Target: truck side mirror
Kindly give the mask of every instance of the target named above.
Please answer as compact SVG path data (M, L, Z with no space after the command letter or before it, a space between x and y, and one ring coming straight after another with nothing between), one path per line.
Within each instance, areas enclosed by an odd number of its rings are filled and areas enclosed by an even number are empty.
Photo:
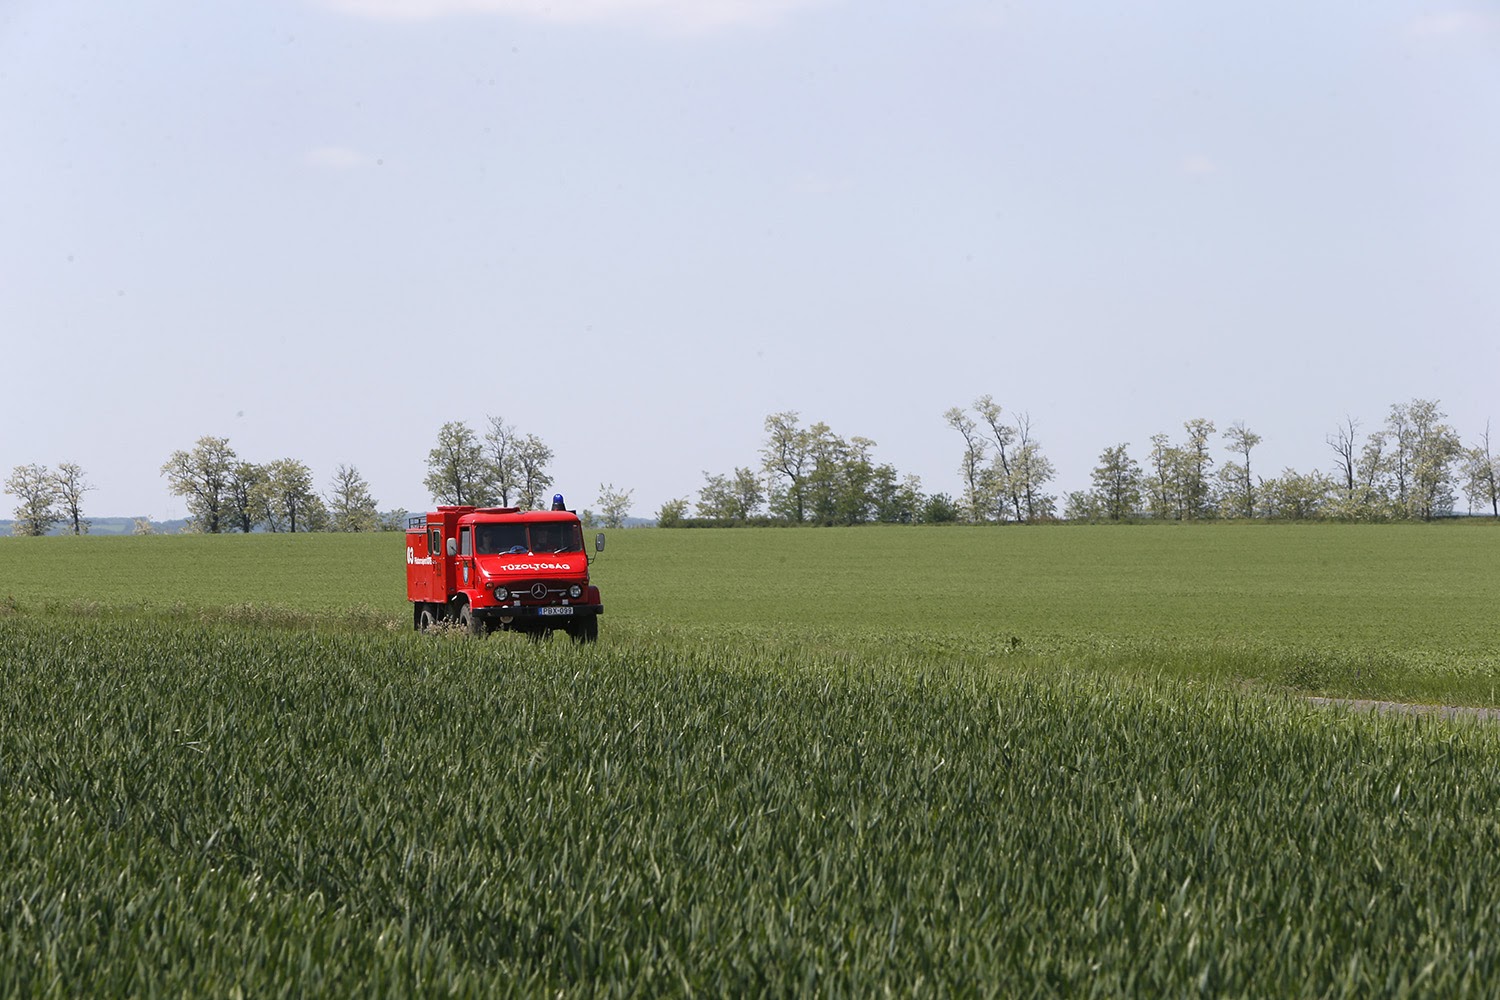
M446 542L446 552L449 557L455 557L458 553L458 539L455 537L449 537Z
M603 532L596 533L595 546L595 551L598 552L603 550L605 546L605 536Z

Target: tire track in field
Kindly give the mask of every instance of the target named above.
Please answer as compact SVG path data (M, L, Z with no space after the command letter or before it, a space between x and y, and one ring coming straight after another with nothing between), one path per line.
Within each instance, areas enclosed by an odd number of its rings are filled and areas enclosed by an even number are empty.
M1434 716L1448 720L1465 719L1488 722L1500 722L1500 708L1490 708L1412 703L1363 699L1310 697L1306 701L1320 707L1343 708L1352 711L1399 715L1424 716Z

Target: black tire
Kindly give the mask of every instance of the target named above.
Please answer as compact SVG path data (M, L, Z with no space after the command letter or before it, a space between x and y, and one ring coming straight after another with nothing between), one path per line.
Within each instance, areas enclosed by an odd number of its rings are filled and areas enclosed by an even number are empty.
M437 619L430 607L423 606L417 616L417 620L416 627L419 632L432 632L436 627L437 623Z
M598 640L598 619L594 615L579 620L568 628L568 632L571 638L577 643L592 643Z
M484 621L473 614L470 605L465 602L460 609L458 616L460 627L470 635L477 637L484 637L486 633Z

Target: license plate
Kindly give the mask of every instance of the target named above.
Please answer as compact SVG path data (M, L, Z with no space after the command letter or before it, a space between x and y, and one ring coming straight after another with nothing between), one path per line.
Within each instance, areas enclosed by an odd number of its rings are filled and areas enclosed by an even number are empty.
M570 606L547 606L538 608L538 616L567 616L574 614L574 608Z

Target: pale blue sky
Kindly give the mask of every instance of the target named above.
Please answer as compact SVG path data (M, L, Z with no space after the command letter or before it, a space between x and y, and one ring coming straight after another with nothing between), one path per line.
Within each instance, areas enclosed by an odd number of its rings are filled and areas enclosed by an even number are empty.
M205 434L226 435L245 460L303 459L325 488L337 463L357 464L383 506L425 507L424 460L442 422L499 415L554 447L557 484L575 507L593 506L601 481L633 490L637 516L701 486L703 474L756 463L765 415L787 409L876 441L875 457L955 495L960 444L941 414L989 392L1009 411L1024 411L1059 472L1057 493L1084 487L1101 449L1123 441L1143 460L1151 437L1198 416L1259 431L1258 472L1332 467L1326 440L1347 413L1374 429L1392 403L1436 397L1468 444L1500 413L1500 11L1494 3L857 3L846 0L243 0L239 2L8 0L0 5L0 315L6 376L0 398L0 466L79 461L95 485L91 514L182 516L157 470L170 452Z

